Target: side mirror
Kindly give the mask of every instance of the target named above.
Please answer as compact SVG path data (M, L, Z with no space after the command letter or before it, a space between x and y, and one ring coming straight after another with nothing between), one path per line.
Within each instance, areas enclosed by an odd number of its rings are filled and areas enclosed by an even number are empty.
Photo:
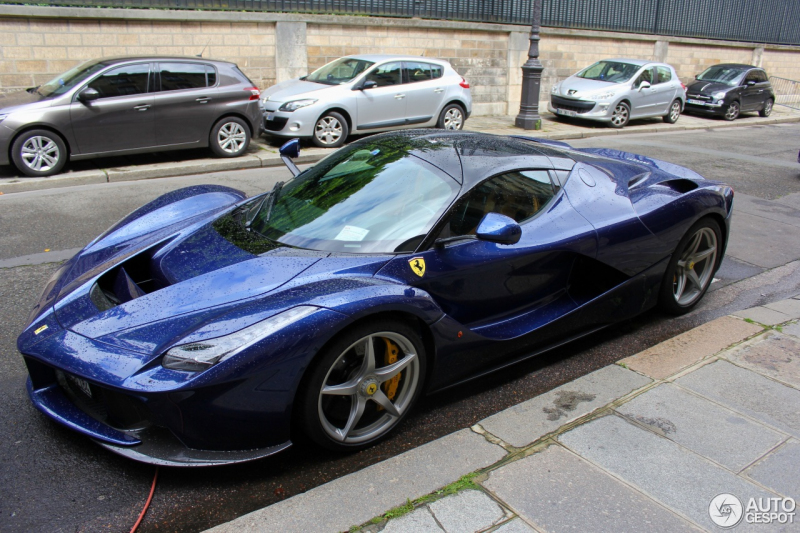
M300 141L297 137L286 142L280 147L279 151L281 159L293 175L296 176L300 173L300 170L292 160L300 156Z
M372 89L378 86L376 81L371 80L367 80L363 82L359 88L359 90L363 90Z
M694 76L694 79L699 80L700 75L698 74Z
M652 87L651 86L651 84L647 81L642 81L639 86L639 90L640 90Z
M752 86L756 84L756 81L754 80L747 80L746 83L747 86Z
M92 88L88 87L82 91L78 94L78 100L85 103L99 99L100 95L98 91Z
M483 218L478 226L476 233L476 239L508 245L517 243L520 239L522 231L518 223L509 217L498 213L488 213Z

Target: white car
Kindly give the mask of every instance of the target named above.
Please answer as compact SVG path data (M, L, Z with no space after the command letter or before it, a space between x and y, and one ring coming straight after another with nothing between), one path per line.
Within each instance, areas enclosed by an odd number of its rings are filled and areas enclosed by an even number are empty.
M607 122L611 127L622 128L632 119L655 117L663 117L665 122L673 123L678 120L686 102L686 87L679 79L673 67L665 63L628 59L609 59L597 62L553 86L548 109L555 115Z
M414 127L436 127L453 130L460 130L471 113L472 101L469 85L447 61L422 57L373 54L348 56L340 58L301 78L279 83L263 92L261 103L266 134L280 137L310 137L318 147L337 147L343 144L350 133L361 134Z

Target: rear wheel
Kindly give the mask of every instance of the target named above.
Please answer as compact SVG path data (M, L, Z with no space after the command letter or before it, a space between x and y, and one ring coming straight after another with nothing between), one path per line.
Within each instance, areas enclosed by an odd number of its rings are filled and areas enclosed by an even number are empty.
M450 104L443 109L437 123L437 127L441 129L452 130L459 130L463 129L464 123L465 121L463 108L457 104Z
M623 128L629 122L630 116L630 109L629 105L624 102L621 102L615 106L615 107L611 117L610 126L614 128Z
M243 120L236 117L225 117L217 122L212 128L210 136L210 146L215 155L228 158L240 156L247 150L250 140L250 131L248 126Z
M664 311L676 315L684 314L692 310L702 298L710 285L717 268L721 252L721 231L719 226L713 219L707 218L699 221L689 229L678 245L669 263L662 282L659 297L659 304Z
M768 99L765 103L763 109L759 111L759 115L762 117L769 117L772 111L774 103L772 99Z
M426 371L424 347L414 329L401 321L377 320L356 327L344 333L327 348L311 369L299 393L298 421L309 438L321 446L338 451L356 451L367 447L385 438L405 418L420 394Z
M663 118L664 122L672 124L677 122L681 114L681 101L677 99L672 102L672 103L667 114Z
M14 141L11 151L12 160L20 172L30 177L44 177L56 174L64 167L68 158L68 153L65 142L58 134L48 130L37 129L24 132Z
M739 116L740 112L740 105L738 101L734 101L729 104L724 113L723 118L728 121L733 121Z

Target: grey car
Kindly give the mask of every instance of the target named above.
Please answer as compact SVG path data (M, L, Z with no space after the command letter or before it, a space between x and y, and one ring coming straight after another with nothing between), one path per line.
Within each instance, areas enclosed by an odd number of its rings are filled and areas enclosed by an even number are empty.
M686 88L679 79L673 67L667 64L633 59L610 59L597 62L553 86L548 110L560 116L574 117L605 122L615 128L622 128L632 119L655 117L663 117L665 122L673 123L678 120L686 102Z
M337 147L343 144L350 133L363 134L412 127L434 127L455 130L462 129L472 110L472 101L469 84L447 61L421 57L373 54L348 56L333 61L304 77L280 83L263 91L262 102L266 132L272 136L310 138L319 147Z
M259 105L260 91L233 63L194 58L174 57L128 57L93 60L82 64L38 87L0 96L0 165L12 163L27 176L47 176L58 173L68 161L113 155L130 154L201 147L209 147L219 157L234 157L245 153L253 134L258 135L262 126Z

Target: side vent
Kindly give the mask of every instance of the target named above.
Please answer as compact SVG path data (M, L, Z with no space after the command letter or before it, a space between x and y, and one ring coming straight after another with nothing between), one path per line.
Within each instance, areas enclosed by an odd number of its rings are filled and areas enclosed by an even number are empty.
M94 305L102 312L165 287L167 284L153 275L150 268L152 257L152 253L156 250L151 250L133 257L102 275L92 287L89 296Z
M631 190L641 185L651 176L651 172L646 172L635 176L628 181L628 189Z
M684 194L689 192L698 188L697 183L691 180L685 179L675 179L663 181L658 183L657 186L664 187L668 188L680 194Z

